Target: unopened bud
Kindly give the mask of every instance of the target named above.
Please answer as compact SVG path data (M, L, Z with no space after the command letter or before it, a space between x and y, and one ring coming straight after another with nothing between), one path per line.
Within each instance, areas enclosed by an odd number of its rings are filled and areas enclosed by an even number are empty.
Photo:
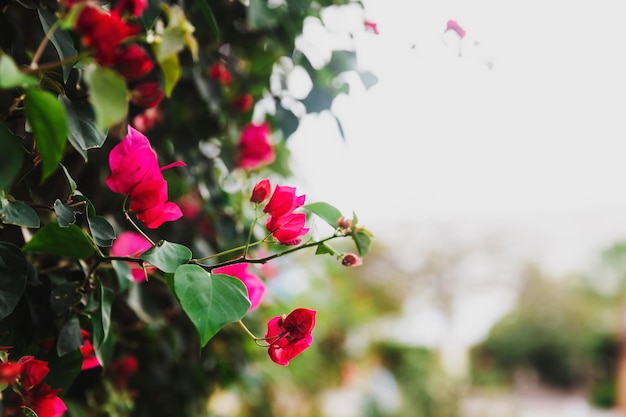
M341 229L350 229L352 225L352 220L348 219L343 216L341 216L337 221L337 227Z
M356 254L350 253L346 253L348 254L344 254L341 258L341 262L343 266L352 267L360 266L362 263L362 259L358 256Z
M271 184L269 179L263 179L257 183L252 192L250 200L253 203L261 203L265 201L269 196L271 192Z

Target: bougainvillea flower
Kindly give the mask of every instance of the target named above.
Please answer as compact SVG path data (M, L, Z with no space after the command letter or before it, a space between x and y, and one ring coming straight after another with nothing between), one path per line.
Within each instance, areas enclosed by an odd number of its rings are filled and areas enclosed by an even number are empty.
M83 356L83 363L81 369L86 370L97 367L101 366L101 365L95 353L95 349L90 340L91 335L88 331L81 329L81 335L83 340L83 344L80 348L80 351Z
M267 219L266 226L267 230L271 232L273 237L280 242L287 245L298 245L301 241L300 236L305 235L310 229L305 227L306 215L302 213L292 213L278 217L271 217Z
M30 390L36 385L41 383L49 371L48 362L36 359L32 356L23 356L18 361L18 363L21 367L20 383L22 388L25 390Z
M127 24L117 15L111 15L96 7L86 6L81 11L76 21L75 29L81 36L81 40L84 45L94 51L96 61L102 65L106 66L110 66L115 63L117 55L117 50L123 40L138 33L138 28Z
M63 402L57 395L60 389L52 389L47 383L42 383L25 393L23 397L24 405L32 409L36 413L37 417L61 417L67 409L66 405Z
M221 62L214 64L209 68L208 73L210 78L217 81L223 85L229 85L232 81L232 76L230 72L227 68L225 64Z
M269 132L269 127L267 123L263 123L259 124L249 123L244 128L241 134L238 145L238 159L237 166L247 170L254 170L271 163L275 160L275 153L273 145L270 143Z
M371 21L365 20L364 22L365 30L373 33L377 35L379 34L379 29L378 31L377 23Z
M444 32L450 31L450 30L455 32L461 39L465 37L466 33L466 31L460 26L456 20L451 19L447 21L446 28Z
M164 93L161 89L160 83L155 81L146 81L134 87L130 94L130 101L134 104L141 107L148 108L154 107L158 105L164 97Z
M306 195L297 196L295 187L276 185L274 192L266 206L264 207L263 211L273 217L279 217L290 214L297 208L301 207L305 203Z
M130 231L126 231L117 236L112 245L110 252L111 256L123 256L136 258L151 247L153 245L143 236L136 232ZM145 279L145 274L143 268L135 262L127 262L133 278L134 282L143 282ZM152 266L146 266L146 273L151 273L156 269Z
M257 275L247 271L249 264L247 263L240 263L213 269L215 270L211 271L216 274L222 274L231 276L240 279L246 287L251 304L249 311L256 309L261 303L265 290L265 286L262 280Z
M271 193L271 184L269 179L263 179L257 183L252 192L250 200L253 203L259 204L264 202L268 198Z
M138 361L134 356L130 355L122 355L111 362L108 369L114 376L114 384L117 389L122 389L126 387L129 377L136 373L138 370Z
M144 76L150 72L155 65L149 56L143 48L136 44L132 44L117 51L114 64L114 68L125 78L129 80L140 78Z
M237 109L238 110L243 113L249 111L252 107L254 103L253 97L250 93L246 93L234 99L234 104Z
M177 166L186 166L183 162L178 161L163 167L159 168L156 154L152 148L147 138L141 133L128 125L128 134L121 142L112 149L109 155L109 163L111 174L105 179L106 183L112 191L129 196L131 200L130 211L136 213L138 219L144 222L148 228L158 228L163 222L176 220L182 216L181 210L175 203L167 201L167 184L162 175L162 170Z
M136 129L144 133L151 129L158 124L163 122L164 117L162 113L157 106L148 108L142 113L137 115L133 118L133 124Z
M15 383L18 379L21 373L22 366L18 363L8 361L4 362L0 362L0 385L5 384L9 385Z
M316 311L303 308L298 308L286 316L278 316L271 319L268 323L268 327L265 337L269 345L268 353L272 361L280 365L285 366L289 364L289 361L306 349L312 344L312 332L315 325L316 315Z
M127 13L134 17L140 17L148 5L146 0L119 0L115 5L111 13L121 15Z

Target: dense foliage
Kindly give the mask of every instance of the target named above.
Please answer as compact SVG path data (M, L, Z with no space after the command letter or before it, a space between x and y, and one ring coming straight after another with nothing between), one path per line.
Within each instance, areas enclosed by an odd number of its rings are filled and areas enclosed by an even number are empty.
M332 256L343 267L359 266L373 237L353 213L341 213L329 203L306 201L306 193L289 185L288 139L306 114L330 110L334 97L349 90L342 73L356 70L367 87L376 80L372 74L357 71L355 50L333 50L324 64L315 63L296 45L306 22L321 25L323 13L338 6L359 10L364 32L376 26L366 21L359 1L197 1L190 3L132 0L105 3L77 0L1 0L0 5L0 327L0 415L5 416L30 415L53 416L202 415L208 394L242 374L254 350L265 349L274 363L284 366L312 345L317 306L293 306L286 295L265 286L276 274L273 260L310 248L309 254ZM305 94L293 95L289 87L291 73L307 74L312 86ZM312 217L327 225L325 237L313 232L309 225ZM332 241L351 240L354 250L339 251Z

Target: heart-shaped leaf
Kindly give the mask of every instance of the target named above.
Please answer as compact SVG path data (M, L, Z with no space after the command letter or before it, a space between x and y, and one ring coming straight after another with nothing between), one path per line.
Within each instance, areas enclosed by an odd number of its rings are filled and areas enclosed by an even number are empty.
M32 228L38 228L40 225L40 221L39 217L34 209L22 202L16 201L5 204L0 211L0 220L2 223L15 225Z
M328 203L322 202L317 202L309 204L302 206L307 210L315 214L327 222L331 227L336 228L337 226L337 222L342 215L340 211L336 208Z
M56 223L49 223L41 229L24 245L23 250L28 251L41 252L59 256L63 256L78 259L86 259L95 253L95 248L93 247L89 238L77 225L71 224L66 228L62 228Z
M213 275L196 265L182 265L176 271L173 277L173 289L177 296L183 309L197 329L202 347L226 324L239 321L244 317L250 306L245 286L241 280L227 275Z
M139 259L143 260L166 273L174 273L177 269L180 266L188 263L192 257L192 253L190 249L183 245L166 241L162 241L139 256Z

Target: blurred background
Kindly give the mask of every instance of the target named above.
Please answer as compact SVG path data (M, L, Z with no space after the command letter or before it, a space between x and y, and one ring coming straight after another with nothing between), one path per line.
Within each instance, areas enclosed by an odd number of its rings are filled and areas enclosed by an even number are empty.
M363 266L348 272L330 267L309 284L329 292L314 303L323 306L315 351L285 371L289 378L315 371L309 412L302 410L302 387L286 393L296 408L280 415L361 416L624 416L624 291L626 267L625 137L626 54L622 33L623 3L616 1L392 1L364 0L365 19L376 24L377 34L367 33L355 38L359 69L373 71L379 82L367 91L354 82L349 93L335 98L331 112L306 117L290 140L294 175L311 200L331 201L345 212L353 210L376 236L375 247ZM324 28L310 21L299 44L306 54L323 60L342 33L363 19L344 5L323 16ZM449 28L452 19L462 31ZM313 293L302 288L305 300ZM318 364L309 361L318 354Z

